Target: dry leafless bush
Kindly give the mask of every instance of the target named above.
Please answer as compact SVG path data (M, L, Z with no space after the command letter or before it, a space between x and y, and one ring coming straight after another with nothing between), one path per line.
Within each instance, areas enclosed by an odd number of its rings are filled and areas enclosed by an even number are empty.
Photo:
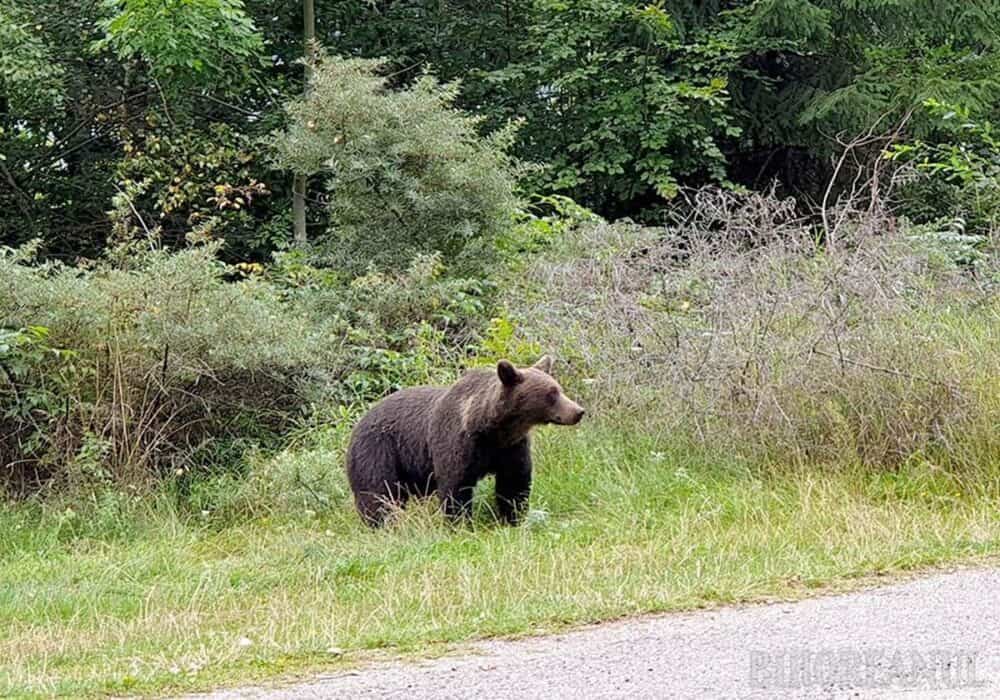
M605 223L576 231L568 245L532 265L523 289L543 289L543 294L519 294L512 310L531 339L545 345L556 344L583 384L593 406L607 412L632 411L662 425L741 450L750 449L787 460L831 461L891 465L918 453L932 459L973 460L995 445L991 427L1000 415L993 369L1000 363L1000 305L993 299L989 264L972 271L950 261L946 253L914 235L878 206L842 204L827 213L837 228L829 233L797 217L793 203L758 194L740 196L715 190L695 192L690 216L667 230Z

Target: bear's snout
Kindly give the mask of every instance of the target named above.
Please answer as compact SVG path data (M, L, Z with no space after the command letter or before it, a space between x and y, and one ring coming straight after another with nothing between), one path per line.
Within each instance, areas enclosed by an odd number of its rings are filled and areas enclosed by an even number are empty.
M575 425L581 421L585 414L585 409L574 402L567 399L564 405L558 413L555 422L564 425Z

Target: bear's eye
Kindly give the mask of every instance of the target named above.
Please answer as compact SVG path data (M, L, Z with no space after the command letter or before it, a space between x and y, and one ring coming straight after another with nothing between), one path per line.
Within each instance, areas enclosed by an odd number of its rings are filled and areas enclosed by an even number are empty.
M559 390L553 388L547 392L546 399L549 404L555 404L559 396Z

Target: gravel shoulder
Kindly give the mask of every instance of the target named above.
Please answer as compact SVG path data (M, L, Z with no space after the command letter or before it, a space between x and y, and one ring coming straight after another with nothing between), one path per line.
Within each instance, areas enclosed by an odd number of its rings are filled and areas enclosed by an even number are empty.
M958 570L862 591L798 601L653 616L607 623L545 637L484 641L464 646L459 653L432 660L389 660L283 687L247 687L187 697L203 700L322 698L693 698L852 697L875 698L1000 698L1000 568Z

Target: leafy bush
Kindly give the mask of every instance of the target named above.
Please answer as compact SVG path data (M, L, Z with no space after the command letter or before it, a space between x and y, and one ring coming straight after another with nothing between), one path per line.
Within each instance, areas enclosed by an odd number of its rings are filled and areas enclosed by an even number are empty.
M278 264L270 273L279 285L314 317L326 319L339 330L344 351L343 365L336 398L343 404L365 403L406 385L450 380L450 373L477 339L495 292L490 281L446 276L440 255L417 256L405 271L395 274L371 271L345 283L338 274L304 264L299 253L290 253L278 257Z
M958 105L951 105L930 99L924 105L937 121L939 131L929 139L894 145L886 156L892 160L911 165L921 177L910 180L903 189L902 200L905 211L922 223L943 219L948 223L961 219L962 234L989 236L1000 230L1000 138L991 122L973 119L968 109Z
M519 202L513 191L519 167L506 153L513 131L504 129L484 139L477 132L480 121L453 108L457 92L456 85L442 85L426 74L408 89L392 90L383 74L385 61L320 57L307 96L288 105L290 123L286 131L274 135L277 164L297 172L322 176L328 190L328 236L318 242L338 266L362 272L372 263L379 267L403 267L417 254L441 253L447 264L463 270L482 269L491 258L493 241L511 224Z
M160 127L150 124L141 132L125 140L122 158L117 167L117 184L119 191L114 203L117 209L113 217L119 238L127 234L143 236L153 233L165 244L172 247L184 244L186 239L200 240L225 239L224 253L263 256L261 249L269 250L275 241L261 240L259 214L253 207L270 193L267 186L257 179L255 168L262 159L256 156L244 133L221 122L187 130L173 129L160 119Z
M33 454L44 450L49 436L48 419L63 410L63 396L71 387L74 366L67 360L73 357L72 352L52 347L49 342L49 329L43 326L30 326L17 329L0 329L0 376L4 381L0 396L4 398L0 424L4 426L7 436L5 442L17 443L22 454Z
M314 402L321 400L338 367L340 346L331 340L326 326L281 300L278 290L258 278L229 283L232 269L216 260L217 244L172 254L161 250L120 249L121 260L106 259L87 270L54 263L34 264L31 249L0 252L0 327L7 328L0 342L0 462L8 467L1 482L19 490L51 480L76 485L97 479L139 485L172 470L186 471L230 441L265 442L292 426Z
M510 228L496 241L505 272L516 272L525 260L562 239L567 230L585 223L601 221L596 214L567 197L559 195L536 195L533 199L532 204L520 213L518 223Z

